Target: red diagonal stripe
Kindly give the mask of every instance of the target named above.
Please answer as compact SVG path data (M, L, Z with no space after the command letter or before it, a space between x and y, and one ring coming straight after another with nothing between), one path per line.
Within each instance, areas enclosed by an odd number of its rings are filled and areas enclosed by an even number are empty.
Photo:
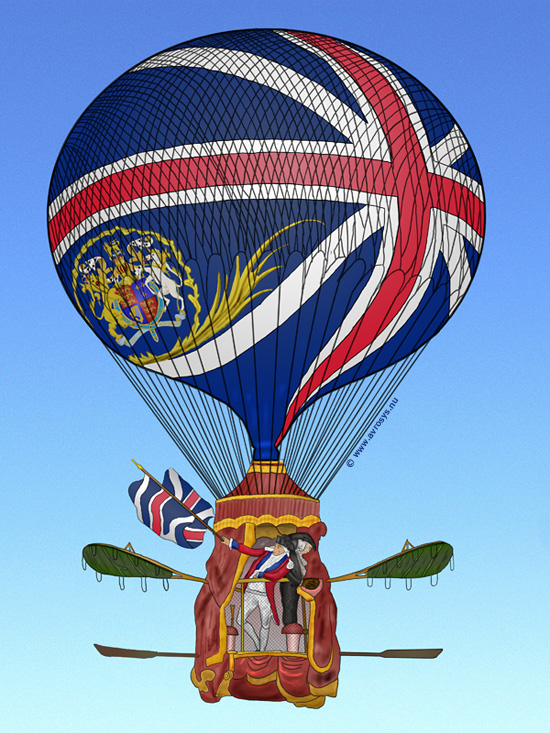
M193 509L195 504L197 503L200 498L199 494L194 490L192 490L189 494L184 500L183 502L185 506L191 509Z
M384 76L355 52L332 39L311 34L296 33L297 36L325 52L335 59L355 81L368 99L381 123L390 147L399 205L399 226L394 254L387 275L370 307L348 335L321 364L302 388L289 408L281 436L285 434L293 418L309 397L325 380L337 372L345 363L369 344L397 314L409 296L423 261L429 216L426 205L430 200L430 181L421 148L407 112L398 96ZM418 244L411 247L411 242Z
M441 208L466 220L478 233L483 234L483 204L463 186L428 173L421 147L404 105L385 77L355 52L333 39L306 33L293 34L330 55L355 81L368 99L381 123L390 147L392 166L399 204L399 226L394 254L387 275L370 307L348 335L320 365L302 388L289 408L283 429L277 441L277 445L288 429L294 417L310 396L323 382L338 372L345 363L368 346L395 317L408 299L423 262L431 207Z

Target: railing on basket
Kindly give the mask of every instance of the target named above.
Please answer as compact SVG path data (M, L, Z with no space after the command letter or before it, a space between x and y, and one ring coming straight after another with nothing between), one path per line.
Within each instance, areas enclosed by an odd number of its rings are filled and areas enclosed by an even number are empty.
M245 654L244 643L245 633L244 625L246 620L244 617L244 602L245 586L250 583L266 583L272 581L267 581L262 578L240 578L235 589L239 588L240 600L240 608L239 612L240 618L240 653ZM304 641L304 654L307 654L309 635L309 622L306 604L306 600L302 595L301 599L302 621L302 625ZM231 627L234 628L235 614L235 605L230 605L231 613ZM266 650L261 654L272 654L274 650ZM287 578L283 578L276 582L289 582ZM234 653L239 653L234 650Z

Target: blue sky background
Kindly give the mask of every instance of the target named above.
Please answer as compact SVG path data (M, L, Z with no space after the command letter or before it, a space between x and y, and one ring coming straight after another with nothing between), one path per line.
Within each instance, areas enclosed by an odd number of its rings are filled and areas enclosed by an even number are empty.
M371 731L544 731L549 719L550 502L548 496L548 118L548 6L547 2L327 1L244 2L236 0L30 2L7 0L2 10L2 343L1 530L2 644L0 724L5 731L116 732L229 728L246 732L314 725L318 731L335 731L354 724ZM344 659L338 696L318 711L225 698L217 705L204 704L189 679L190 660L109 660L98 655L91 643L163 650L193 651L195 585L173 582L168 594L155 582L144 595L135 581L121 594L114 577L97 584L92 572L80 569L81 548L90 542L132 543L138 552L200 576L212 544L188 554L139 525L125 490L137 476L130 457L159 475L172 464L201 491L200 481L73 308L60 285L49 252L46 230L46 195L57 153L75 120L99 92L125 70L150 55L183 40L225 29L283 27L317 31L350 40L390 58L420 79L445 103L463 128L478 158L486 191L489 218L485 248L474 284L452 321L431 344L396 394L399 404L352 468L343 467L322 499L321 513L329 529L321 554L332 575L356 570L399 551L407 538L414 544L443 539L455 546L456 570L443 572L435 590L426 578L408 591L396 581L390 591L358 581L336 586L339 643L346 650L443 646L444 652L436 661Z

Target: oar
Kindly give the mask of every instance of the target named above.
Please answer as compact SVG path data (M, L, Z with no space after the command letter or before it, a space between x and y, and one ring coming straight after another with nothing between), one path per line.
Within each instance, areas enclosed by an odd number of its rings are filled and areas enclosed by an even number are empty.
M158 657L178 657L195 658L198 656L194 653L184 653L160 652L145 650L138 650L110 647L94 644L99 653L108 657L123 657L144 659ZM341 656L371 657L394 658L406 658L429 659L436 658L444 650L440 649L403 649L401 650L386 650L380 653L370 652L340 652Z
M371 657L394 658L405 658L432 659L438 657L443 650L444 649L390 649L379 653L371 652L340 652L340 656L354 656L361 657L366 656Z
M157 657L183 657L194 658L198 656L194 653L183 653L161 652L142 650L136 650L103 646L98 644L93 644L99 653L108 657L119 657L138 658L143 659Z

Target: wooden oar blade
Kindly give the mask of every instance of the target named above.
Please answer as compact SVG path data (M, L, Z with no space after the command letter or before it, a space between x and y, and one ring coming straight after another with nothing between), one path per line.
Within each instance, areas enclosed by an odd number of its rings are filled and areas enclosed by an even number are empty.
M341 651L340 654L343 658L345 656L352 657L371 657L394 658L434 659L444 650L440 649L394 649L392 650L386 650L382 652L351 652Z
M438 657L444 649L397 649L395 650L386 650L380 654L381 657L388 658L403 658L426 659L432 659Z
M140 650L117 648L104 646L97 644L93 644L98 651L102 656L115 657L135 658L144 659L158 657L170 657L193 658L197 657L197 653L156 652L158 651Z
M157 653L153 651L116 648L94 644L95 647L100 654L107 657L118 657L139 658L143 659L157 657Z

